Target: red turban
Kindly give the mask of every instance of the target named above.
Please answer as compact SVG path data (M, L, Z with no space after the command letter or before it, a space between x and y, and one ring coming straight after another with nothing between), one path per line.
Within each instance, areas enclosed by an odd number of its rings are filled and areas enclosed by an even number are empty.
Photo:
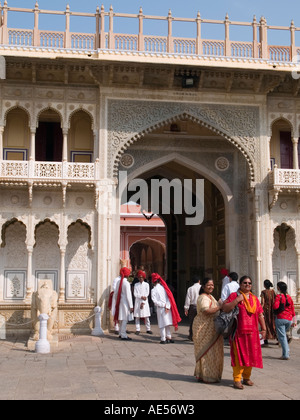
M140 277L144 277L142 278L146 279L146 273L144 271L140 270L139 270L137 274L138 279Z
M227 276L229 273L227 269L226 268L222 268L220 271L221 275L223 276Z
M129 268L125 267L124 267L122 268L121 268L120 272L121 278L128 277L130 275L131 271Z
M171 291L164 280L156 273L152 273L152 282L154 283L158 281L160 281L161 284L164 288L166 292L171 305L171 310L173 325L177 331L178 327L178 324L181 320L174 297Z
M119 309L121 296L122 287L123 283L123 280L126 276L126 278L130 275L131 271L131 270L126 267L123 267L120 271L121 279L119 285L117 298L116 303L114 319L115 322L118 322L119 313Z

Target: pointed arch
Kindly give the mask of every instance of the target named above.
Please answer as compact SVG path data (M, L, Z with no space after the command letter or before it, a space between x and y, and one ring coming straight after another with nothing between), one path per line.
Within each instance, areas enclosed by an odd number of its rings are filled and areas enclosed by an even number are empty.
M93 114L88 110L86 109L82 106L80 106L80 107L73 110L72 111L69 115L68 118L68 129L72 128L71 127L71 122L74 115L79 112L82 112L86 114L90 117L91 121L91 129L94 130L95 123Z
M289 127L290 127L292 136L294 135L294 128L292 122L287 118L283 116L279 116L270 122L269 131L270 129L270 135L271 137L273 133L273 129L276 124L281 121L285 122Z
M170 125L181 119L186 119L198 124L202 127L206 128L210 130L214 133L221 136L230 143L236 148L240 151L246 160L249 168L249 173L250 181L255 181L255 166L253 158L249 152L246 148L242 143L240 138L232 136L220 128L200 119L201 118L186 112L182 112L184 113L177 114L163 120L157 122L124 141L115 154L113 164L113 170L114 176L117 176L120 160L125 151L134 143L148 134L166 125Z
M50 105L48 106L43 108L37 113L36 118L36 128L38 127L40 118L42 114L48 111L52 111L57 114L58 114L60 120L61 126L62 129L64 125L64 120L63 115L59 110L55 108Z

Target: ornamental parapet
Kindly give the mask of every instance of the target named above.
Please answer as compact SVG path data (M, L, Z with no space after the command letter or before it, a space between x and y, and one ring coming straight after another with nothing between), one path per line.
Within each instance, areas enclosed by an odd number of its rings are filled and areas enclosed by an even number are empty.
M296 35L300 28L295 26L293 20L289 26L275 26L269 25L263 16L258 22L255 16L251 22L232 21L227 14L224 20L203 19L199 12L195 18L174 17L170 9L168 16L153 16L144 14L141 7L137 14L116 13L111 5L109 11L105 11L104 6L97 8L95 13L83 13L72 11L68 5L65 11L41 10L36 1L35 8L29 9L8 6L7 0L0 9L1 16L0 37L0 50L2 55L14 55L35 57L49 56L53 58L66 57L124 61L131 60L147 62L156 62L191 61L207 63L213 61L216 66L224 64L249 67L249 65L273 69L274 66L288 69L292 66L297 66L296 57L300 56L300 48L296 44ZM53 28L41 29L39 25L39 18L44 15L50 15L60 17L65 16L65 31L58 31ZM30 28L20 28L8 27L9 17L13 13L26 15L31 14L34 19L34 26ZM288 33L291 40L290 45L270 45L267 40L270 32L279 30ZM225 34L224 40L202 38L202 26L223 26ZM165 25L165 36L155 34L145 34L143 28L146 21L157 23ZM248 28L251 40L230 40L230 31L232 27ZM138 27L137 31L133 34L114 32L117 23L124 24L129 19L134 22L130 27ZM89 18L90 33L74 32L70 31L74 18L81 22L80 29ZM189 28L186 32L189 37L175 36L174 25L186 24Z
M269 174L269 195L270 199L269 204L269 208L272 209L276 203L278 199L279 193L294 193L299 194L300 190L300 169L282 169L275 166L273 170Z
M56 162L18 161L0 161L0 182L22 182L45 183L94 183L100 179L99 170L99 162L91 163Z

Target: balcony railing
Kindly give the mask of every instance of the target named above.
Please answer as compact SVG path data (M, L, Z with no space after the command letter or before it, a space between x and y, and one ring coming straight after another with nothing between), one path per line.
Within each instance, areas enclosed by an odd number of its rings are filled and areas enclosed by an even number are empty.
M48 162L26 161L0 161L0 181L22 181L45 182L74 182L78 183L85 182L94 182L99 179L99 162L91 163L82 163L60 162Z
M300 190L300 170L298 169L282 169L275 167L271 173L270 171L270 181L269 183L271 187L272 188L279 191L288 190Z
M239 59L260 59L274 62L291 63L300 53L300 47L296 46L295 35L300 28L295 27L293 20L290 26L276 26L268 25L264 16L258 22L254 16L253 22L243 22L231 21L227 14L224 20L216 20L202 19L198 11L197 18L186 18L174 17L170 10L168 16L154 16L144 15L141 8L138 14L115 13L111 5L109 12L105 12L104 5L94 13L86 13L72 12L68 5L65 11L40 10L37 2L34 9L9 7L6 0L0 10L0 47L7 49L37 49L41 52L53 51L57 54L67 52L75 53L105 51L124 51L132 53L165 54L195 56L222 57L229 57ZM39 25L39 15L53 15L65 17L65 31L47 30L40 30ZM11 12L33 14L34 28L19 29L8 26L9 18ZM70 32L70 22L73 17L84 19L88 18L94 21L94 32L88 33ZM201 32L203 25L220 25L224 27L225 36L223 40L202 39ZM288 32L291 40L289 46L268 45L268 35L271 30ZM149 35L144 33L144 23L147 20L166 23L166 36ZM113 29L115 24L129 19L136 20L139 33L133 34L115 33ZM252 41L234 41L230 39L230 30L231 26L248 27L252 37ZM190 34L196 33L195 37L184 38L175 36L173 26L174 22L178 23L182 22L190 24Z
M269 173L269 208L270 210L274 207L278 200L280 193L300 193L300 169L280 169L275 165L274 169Z

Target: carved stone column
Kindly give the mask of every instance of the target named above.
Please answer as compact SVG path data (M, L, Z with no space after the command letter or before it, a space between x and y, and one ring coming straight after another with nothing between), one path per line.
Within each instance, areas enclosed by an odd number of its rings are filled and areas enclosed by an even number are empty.
M63 162L67 162L68 160L68 129L64 129L63 132L63 145L62 158Z
M25 301L28 303L32 302L31 301L31 297L34 289L32 268L33 252L33 246L27 246L27 287Z
M297 296L297 303L300 303L300 249L297 249L297 282L296 286L297 292L296 290Z
M255 273L256 279L255 278L256 290L256 294L260 296L261 288L261 265L262 261L261 254L261 226L260 203L260 197L259 192L255 191L254 199L255 221L255 265L256 265L255 269Z
M65 280L66 282L65 275L65 262L66 248L61 248L60 251L60 255L61 259L60 264L60 275L59 294L59 301L60 303L64 303L65 301Z
M30 133L31 133L30 144L29 160L35 161L35 140L36 130L35 128L31 128Z
M3 160L3 137L4 127L2 126L0 126L0 161Z
M293 145L293 169L299 169L298 149L298 138L294 138L292 139Z

